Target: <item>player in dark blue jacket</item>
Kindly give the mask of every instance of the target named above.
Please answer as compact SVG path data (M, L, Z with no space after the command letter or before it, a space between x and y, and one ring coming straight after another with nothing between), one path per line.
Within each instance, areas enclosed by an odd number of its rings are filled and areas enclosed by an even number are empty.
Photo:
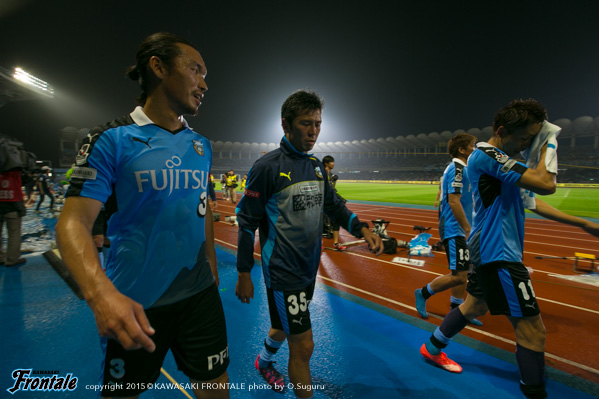
M338 197L328 181L324 165L308 152L313 148L320 132L323 102L314 92L297 91L284 102L282 109L282 124L285 135L282 139L279 148L265 155L256 162L249 173L245 192L236 210L237 220L239 224L237 268L239 272L236 293L242 303L249 303L255 292L250 274L254 262L254 232L259 228L263 272L267 291L272 326L265 341L265 347L256 360L255 366L274 390L281 391L285 385L283 378L272 365L273 356L287 338L289 346L289 377L295 388L296 395L303 398L312 397L310 368L309 363L314 346L308 307L313 295L316 276L320 260L322 240L323 212L355 236L364 238L373 252L381 253L383 249L381 238L371 232L367 223L360 222Z

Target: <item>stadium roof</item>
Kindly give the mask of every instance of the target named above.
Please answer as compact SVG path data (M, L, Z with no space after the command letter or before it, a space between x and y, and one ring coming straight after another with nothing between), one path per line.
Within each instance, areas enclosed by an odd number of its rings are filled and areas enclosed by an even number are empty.
M483 128L471 128L467 130L459 129L453 132L449 131L413 134L402 136L348 141L326 142L322 141L317 143L312 151L314 153L354 153L359 152L366 153L396 151L412 151L413 149L444 153L448 140L459 133L466 132L477 137L478 141L487 141L491 138L493 131L491 125ZM582 116L573 120L563 118L551 122L563 128L559 138L571 140L576 137L582 137L599 136L599 117ZM271 151L280 145L276 143L238 143L217 141L212 143L214 152L231 153L236 153L240 152L253 154Z

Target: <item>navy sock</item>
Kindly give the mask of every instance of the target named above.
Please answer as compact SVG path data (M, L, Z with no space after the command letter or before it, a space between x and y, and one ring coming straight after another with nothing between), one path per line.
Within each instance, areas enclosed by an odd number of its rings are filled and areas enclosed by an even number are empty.
M466 326L470 323L463 315L458 307L451 310L445 318L439 327L444 336L450 339L457 334Z
M435 294L435 293L430 287L430 283L429 283L421 289L421 292L425 300L429 299L431 296Z
M517 343L516 352L516 357L520 373L522 384L529 386L535 386L544 385L545 361L544 352L537 352L519 345Z

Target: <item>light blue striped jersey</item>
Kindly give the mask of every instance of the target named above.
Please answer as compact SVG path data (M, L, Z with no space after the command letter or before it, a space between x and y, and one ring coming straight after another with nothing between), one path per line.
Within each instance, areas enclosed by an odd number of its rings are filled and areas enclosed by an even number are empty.
M487 143L478 143L476 148L469 158L467 168L474 195L474 222L468 242L471 261L475 267L497 261L522 262L524 235L524 223L525 219L523 203L520 194L520 189L516 184L527 169L525 165L511 158L500 150Z
M207 191L212 160L212 151L210 141L189 128L183 118L184 128L172 133L156 125L138 107L131 114L90 130L78 154L67 196L81 196L95 199L105 204L108 218L107 236L111 242L111 249L106 260L106 274L120 292L142 304L145 308L173 303L199 292L213 283L214 279L205 256L205 218L207 203Z

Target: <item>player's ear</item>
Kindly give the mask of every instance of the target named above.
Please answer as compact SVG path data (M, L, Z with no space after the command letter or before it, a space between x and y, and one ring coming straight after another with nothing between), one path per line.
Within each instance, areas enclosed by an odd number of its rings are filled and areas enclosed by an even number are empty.
M499 126L496 131L497 136L501 138L505 138L507 134L505 127L501 126Z
M157 78L161 79L165 77L168 71L165 65L160 58L156 56L152 56L148 62L148 65L155 75Z
M281 123L283 130L285 134L289 133L290 128L289 123L284 119L286 118L282 118L282 123Z

